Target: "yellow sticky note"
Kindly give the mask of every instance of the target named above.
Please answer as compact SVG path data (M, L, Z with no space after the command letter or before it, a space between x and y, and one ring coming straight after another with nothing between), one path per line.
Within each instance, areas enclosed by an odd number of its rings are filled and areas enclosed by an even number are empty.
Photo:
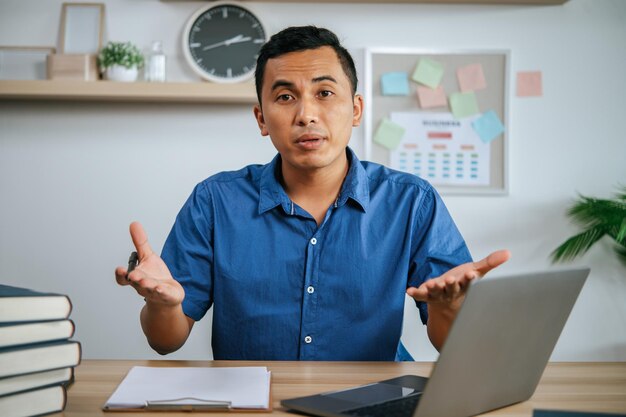
M391 150L396 149L400 143L405 132L405 129L401 126L393 122L386 118L384 118L381 122L376 131L373 140L374 142L383 146Z

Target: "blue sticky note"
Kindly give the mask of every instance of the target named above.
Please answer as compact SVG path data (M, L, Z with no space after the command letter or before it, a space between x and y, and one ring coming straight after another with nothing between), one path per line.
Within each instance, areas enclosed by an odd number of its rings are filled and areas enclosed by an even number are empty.
M491 110L484 113L483 115L472 122L472 126L484 143L489 143L504 132L504 127L497 114L492 110Z
M382 95L387 96L409 96L409 86L408 77L407 73L401 72L390 72L381 75L381 85Z

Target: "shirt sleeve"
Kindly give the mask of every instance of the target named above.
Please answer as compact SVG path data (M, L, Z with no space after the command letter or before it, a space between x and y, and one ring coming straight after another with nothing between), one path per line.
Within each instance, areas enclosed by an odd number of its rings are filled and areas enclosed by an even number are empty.
M163 247L162 258L168 267L172 275L184 287L185 295L182 305L183 312L197 322L204 316L211 306L213 301L213 215L211 198L205 183L200 183L195 188L190 196L181 209Z
M416 205L411 245L411 262L409 270L408 286L418 287L427 280L439 276L458 265L473 261L465 242L438 193L429 185L424 192L423 197ZM416 302L422 322L426 324L428 319L427 302Z

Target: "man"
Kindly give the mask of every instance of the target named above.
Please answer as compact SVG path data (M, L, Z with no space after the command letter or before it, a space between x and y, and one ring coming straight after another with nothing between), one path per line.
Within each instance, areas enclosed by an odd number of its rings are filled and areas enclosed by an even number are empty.
M219 173L198 184L180 212L162 251L163 260L152 251L141 225L133 222L129 229L141 263L130 275L122 266L116 269L117 283L131 285L147 301L141 313L141 324L151 346L162 355L177 350L186 340L194 324L213 306L213 352L216 359L316 360L394 360L400 345L405 292L415 299L433 345L439 350L461 305L469 282L509 259L508 251L499 251L473 264L466 246L439 196L425 180L371 163L361 162L347 146L353 127L360 125L364 100L356 93L357 81L353 60L331 31L310 26L288 28L273 36L260 52L255 73L258 102L253 111L262 135L269 136L279 153L270 164L248 166L239 171Z

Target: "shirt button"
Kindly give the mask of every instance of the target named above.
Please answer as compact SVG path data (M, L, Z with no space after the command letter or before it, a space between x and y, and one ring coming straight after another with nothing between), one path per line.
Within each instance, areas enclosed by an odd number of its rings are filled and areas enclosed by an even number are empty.
M310 294L314 293L315 290L313 286L309 286L307 289L307 292Z
M310 336L306 336L304 339L305 343L310 344L312 341L312 337Z
M310 242L312 245L316 245L317 241L317 240L316 238L312 238L310 241Z

